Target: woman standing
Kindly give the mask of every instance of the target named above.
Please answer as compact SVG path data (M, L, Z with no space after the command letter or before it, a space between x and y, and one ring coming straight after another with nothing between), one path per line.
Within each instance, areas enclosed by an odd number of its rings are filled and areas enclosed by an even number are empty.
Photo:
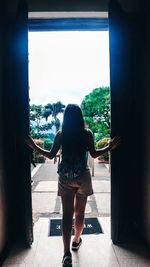
M95 149L93 135L90 130L85 129L84 124L83 116L80 107L74 104L68 104L65 110L62 127L62 130L57 132L53 145L50 151L44 150L35 144L32 138L28 137L25 142L33 149L35 149L41 154L50 159L53 159L56 155L60 147L62 151L62 155L60 163L58 167L58 194L61 198L63 211L62 226L62 230L64 249L64 254L62 262L62 266L72 266L72 258L70 250L70 245L72 228L73 214L75 218L74 223L74 227L75 235L72 244L72 250L78 250L82 242L81 235L83 230L85 209L87 201L87 197L93 193L90 170L87 165L87 151L94 159L98 157L104 153L113 149L117 147L120 143L120 138L114 137L116 138L111 139L107 146L101 149L97 150Z

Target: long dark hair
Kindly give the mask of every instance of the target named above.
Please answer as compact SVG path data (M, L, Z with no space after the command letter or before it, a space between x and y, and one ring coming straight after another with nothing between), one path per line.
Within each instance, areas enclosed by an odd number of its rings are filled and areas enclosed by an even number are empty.
M84 123L83 115L81 110L79 106L75 104L68 104L66 108L65 109L62 127L62 154L64 154L67 156L75 156L79 155L83 153L83 151L86 151L86 137Z

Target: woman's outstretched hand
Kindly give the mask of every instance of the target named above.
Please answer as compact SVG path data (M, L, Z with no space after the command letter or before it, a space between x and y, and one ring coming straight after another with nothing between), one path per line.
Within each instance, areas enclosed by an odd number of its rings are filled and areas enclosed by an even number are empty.
M121 138L116 136L114 138L110 139L110 141L108 143L109 149L112 150L119 146L121 143Z
M26 144L30 147L30 148L35 149L36 145L33 139L29 136L28 135L25 139Z

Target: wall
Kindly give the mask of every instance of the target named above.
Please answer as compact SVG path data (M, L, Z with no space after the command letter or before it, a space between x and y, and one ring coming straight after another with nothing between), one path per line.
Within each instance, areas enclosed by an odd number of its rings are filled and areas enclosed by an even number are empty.
M48 0L27 0L30 12L42 11L103 11L107 12L108 10L109 2L111 1L107 0L99 0L101 1L93 0L86 0L88 1L83 0L77 1L73 0L71 1L67 0L63 1L59 0L58 1ZM141 0L118 0L118 1L124 10L129 13L134 12L140 9L141 4ZM142 4L144 4L144 1L142 1Z
M101 1L93 0L89 0L85 1L85 0L76 1L74 0L70 1L68 0L64 1L58 0L59 1L47 0L28 0L29 11L31 12L32 11L107 11L108 7L108 1L110 0L99 0Z

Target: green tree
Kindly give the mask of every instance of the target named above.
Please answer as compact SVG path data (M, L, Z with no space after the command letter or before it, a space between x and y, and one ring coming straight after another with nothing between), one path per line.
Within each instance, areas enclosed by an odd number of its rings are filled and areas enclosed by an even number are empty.
M40 129L40 124L41 120L43 117L43 106L41 105L37 105L34 104L30 105L30 125L31 129L35 129L32 131L39 133ZM34 126L32 125L32 121L34 121L36 125Z
M46 131L48 131L52 128L53 124L51 123L48 123L44 124L40 126L40 130L41 132Z
M81 104L81 108L83 113L84 119L86 123L93 132L94 133L98 134L100 138L109 136L110 132L110 88L108 87L98 87L100 88L95 88L91 93L85 96Z
M53 113L53 104L50 104L50 103L46 105L43 110L43 116L46 120L47 122L49 115L50 117Z
M54 125L56 129L56 131L59 130L60 125L60 121L57 117L57 116L59 113L63 113L64 111L65 105L60 101L57 102L52 104L50 103L45 106L43 112L43 117L47 120L49 116L52 116L53 119L51 123L53 124L51 125Z

